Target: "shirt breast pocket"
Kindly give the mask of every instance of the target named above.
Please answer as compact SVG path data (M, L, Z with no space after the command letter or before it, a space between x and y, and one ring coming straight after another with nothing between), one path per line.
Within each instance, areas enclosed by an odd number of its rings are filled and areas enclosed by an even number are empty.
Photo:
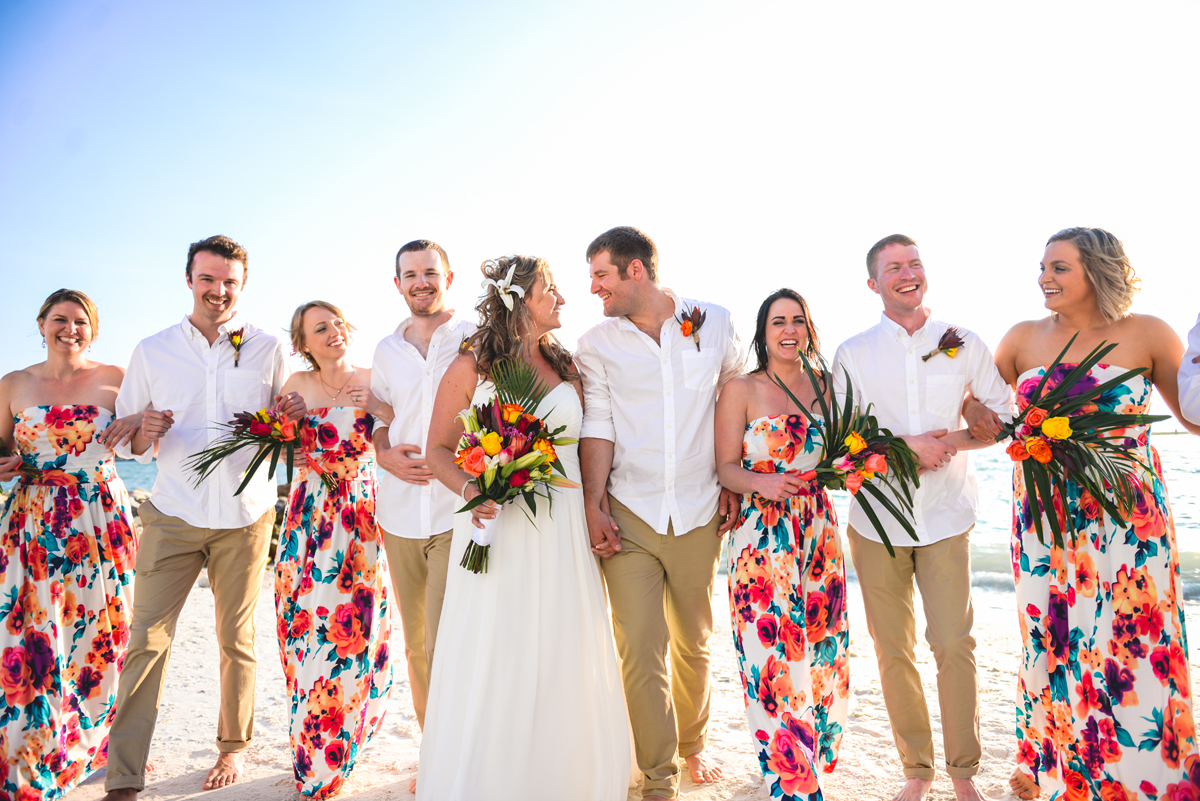
M251 372L240 373L230 369L224 376L224 386L226 402L229 408L235 411L255 412L269 404L270 399L266 396L269 388L265 379L261 376Z
M935 417L948 423L952 422L956 426L961 417L961 410L963 403L966 380L963 376L952 375L926 376L926 406L929 413Z
M715 387L719 377L721 354L716 348L702 348L698 351L693 348L688 348L682 355L685 388L691 390L703 392Z

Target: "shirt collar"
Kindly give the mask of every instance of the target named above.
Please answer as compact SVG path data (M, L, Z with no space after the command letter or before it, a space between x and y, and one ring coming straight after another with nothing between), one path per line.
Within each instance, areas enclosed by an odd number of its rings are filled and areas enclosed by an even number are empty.
M681 298L672 289L665 287L660 288L674 303L674 316L677 318L682 318L683 312L683 303ZM623 316L619 318L620 326L628 330L635 331L639 330L636 325L632 323L627 316Z
M905 329L885 314L881 312L881 320L880 325L888 338L898 341L906 341L918 342L926 339L933 322L932 313L928 316L923 326L910 336Z
M435 329L433 336L434 338L450 330L458 325L460 319L454 309L449 309L450 317ZM407 329L413 322L414 317L410 316L400 322L394 333L402 340Z
M181 324L184 331L189 339L204 338L204 336L195 325L191 322L189 314L185 314ZM232 319L218 327L218 333L227 340L228 335L231 330L235 331L245 326L242 324L235 326L231 325L237 321L236 311ZM218 341L222 338L219 336Z

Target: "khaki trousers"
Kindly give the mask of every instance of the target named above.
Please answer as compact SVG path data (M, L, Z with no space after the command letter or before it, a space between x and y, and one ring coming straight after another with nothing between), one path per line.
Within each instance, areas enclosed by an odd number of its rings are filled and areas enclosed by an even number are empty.
M429 681L438 627L445 593L452 531L436 534L427 539L405 538L383 531L383 540L394 593L400 613L413 702L419 724L423 730L429 687Z
M705 748L710 699L708 640L713 631L712 592L723 538L716 536L720 515L683 536L660 535L610 494L610 511L619 529L622 551L601 563L609 594L617 649L622 661L622 674L638 766L644 776L643 794L673 799L678 796L679 780L677 757L689 757ZM665 664L670 647L671 675L669 680Z
M249 746L252 738L256 668L254 615L261 590L275 515L273 508L249 527L230 529L195 528L180 519L162 514L147 501L138 508L143 527L137 558L130 640L119 682L114 719L109 733L106 790L144 789L144 772L159 707L167 664L179 614L205 561L215 603L217 643L220 649L221 695L217 742L221 753L238 752Z
M981 756L977 675L974 648L968 532L921 547L895 547L896 557L892 559L883 544L865 538L848 525L847 534L863 600L869 632L875 646L883 694L905 778L935 778L933 738L926 701L915 659L916 629L913 582L920 588L927 624L925 636L937 662L937 680L947 774L953 778L970 778L977 773Z

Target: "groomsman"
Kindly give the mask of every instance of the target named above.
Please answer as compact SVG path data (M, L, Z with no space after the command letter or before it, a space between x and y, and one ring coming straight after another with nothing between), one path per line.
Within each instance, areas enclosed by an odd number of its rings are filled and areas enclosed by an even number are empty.
M922 358L939 348L951 325L934 319L923 303L927 281L915 241L899 233L878 241L867 254L868 287L883 300L881 323L849 339L838 348L832 367L835 391L845 396L845 369L854 385L856 404L871 405L880 425L903 437L917 455L924 473L914 498L915 543L890 515L879 516L896 553L893 559L857 501L852 502L847 535L880 672L882 690L906 782L896 801L918 801L926 796L935 775L932 730L915 656L916 637L913 591L914 580L920 591L927 621L926 638L935 655L946 767L958 799L983 800L974 780L981 754L968 536L976 521L978 488L966 451L992 444L975 440L962 428L961 411L966 391L998 415L1010 411L1011 392L995 368L991 352L977 335L955 325L962 341L956 350Z
M718 487L714 445L714 409L718 390L743 369L744 357L728 311L718 305L682 298L658 283L658 255L654 241L635 227L617 227L597 237L587 249L592 293L600 297L607 319L579 338L576 359L584 381L585 409L580 448L587 521L594 552L602 557L638 764L644 775L643 798L669 801L679 793L679 756L686 760L693 782L719 779L722 771L705 754L710 693L708 640L713 630L711 599L723 534L735 524L738 497ZM669 681L666 663L668 646L672 661Z
M434 242L422 239L407 243L397 252L395 284L411 313L392 334L380 341L373 358L371 392L395 411L392 422L377 421L374 431L378 474L377 520L382 532L395 596L400 610L413 703L419 724L423 729L432 660L445 589L454 513L462 501L435 479L426 465L424 451L436 391L446 370L476 326L447 309L444 294L454 281L446 252Z
M1179 386L1179 399L1182 415L1191 422L1200 425L1200 316L1198 316L1196 325L1191 330L1188 337L1188 348L1183 358L1178 376Z
M138 508L143 529L139 544L129 647L121 672L115 714L108 741L106 800L131 799L144 788L144 774L177 618L201 569L206 563L216 610L221 686L217 741L220 756L202 786L210 790L236 782L242 773L242 752L252 740L256 668L254 615L261 590L277 496L275 479L263 468L240 496L234 495L253 454L246 451L225 460L198 487L183 463L221 434L212 425L231 420L236 412L257 410L277 403L293 421L305 415L305 404L299 394L277 395L290 373L280 339L236 316L236 306L247 279L247 251L225 236L215 236L190 245L185 274L195 307L181 322L141 341L136 347L116 402L119 417L142 413L141 429L117 454L146 464L157 454L158 476L149 499Z

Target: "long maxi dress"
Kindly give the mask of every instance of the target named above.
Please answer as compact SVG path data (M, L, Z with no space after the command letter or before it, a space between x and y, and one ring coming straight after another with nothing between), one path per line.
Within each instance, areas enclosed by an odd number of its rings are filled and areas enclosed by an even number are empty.
M136 541L132 528L131 504L110 451L94 441L114 417L109 411L91 405L33 406L15 414L14 439L27 465L42 470L40 476L21 476L8 498L0 518L0 621L0 754L4 759L0 798L58 800L90 774L107 764L107 738L114 711L120 667L128 644Z
M455 515L449 572L420 753L417 801L625 801L630 777L629 726L598 560L591 552L580 489L550 488L554 506L539 501L533 524L515 501L503 508L497 519L486 573L474 574L459 565L474 529L469 512ZM574 387L561 382L547 394L536 414L545 415L551 430L566 424L565 437L578 438L583 412ZM577 444L556 448L569 480L580 481ZM496 394L492 383L479 385L472 402L481 405Z
M340 791L361 752L382 723L391 686L390 639L386 558L375 519L375 465L372 439L373 417L354 406L311 409L301 427L301 443L305 455L292 486L276 556L277 637L290 700L290 735L297 789L305 796L324 799ZM334 490L327 489L322 473L337 482Z
M1046 545L1039 541L1020 466L1014 472L1012 557L1020 628L1025 649L1019 670L1016 715L1018 767L1040 785L1043 799L1144 799L1148 801L1200 797L1200 761L1194 729L1182 592L1174 527L1157 452L1150 445L1147 427L1125 430L1125 444L1151 467L1125 526L1117 525L1087 493L1071 482L1054 504L1061 514L1073 518L1078 536L1064 532L1065 549L1054 547L1048 523L1044 523ZM1139 375L1109 390L1094 403L1098 409L1118 413L1144 413L1150 408L1151 382ZM1046 369L1034 368L1018 378L1018 404L1024 409ZM1121 374L1126 368L1098 364L1078 386L1080 392ZM1063 379L1075 365L1061 365L1047 382L1047 389Z
M786 502L772 502L753 492L746 500L733 535L729 579L732 630L742 678L749 729L772 799L815 801L823 798L819 776L834 770L847 713L849 688L848 653L849 636L844 563L834 506L823 488L809 483ZM762 473L803 473L819 461L821 430L798 415L775 415L756 419L747 426L743 446L743 468Z

